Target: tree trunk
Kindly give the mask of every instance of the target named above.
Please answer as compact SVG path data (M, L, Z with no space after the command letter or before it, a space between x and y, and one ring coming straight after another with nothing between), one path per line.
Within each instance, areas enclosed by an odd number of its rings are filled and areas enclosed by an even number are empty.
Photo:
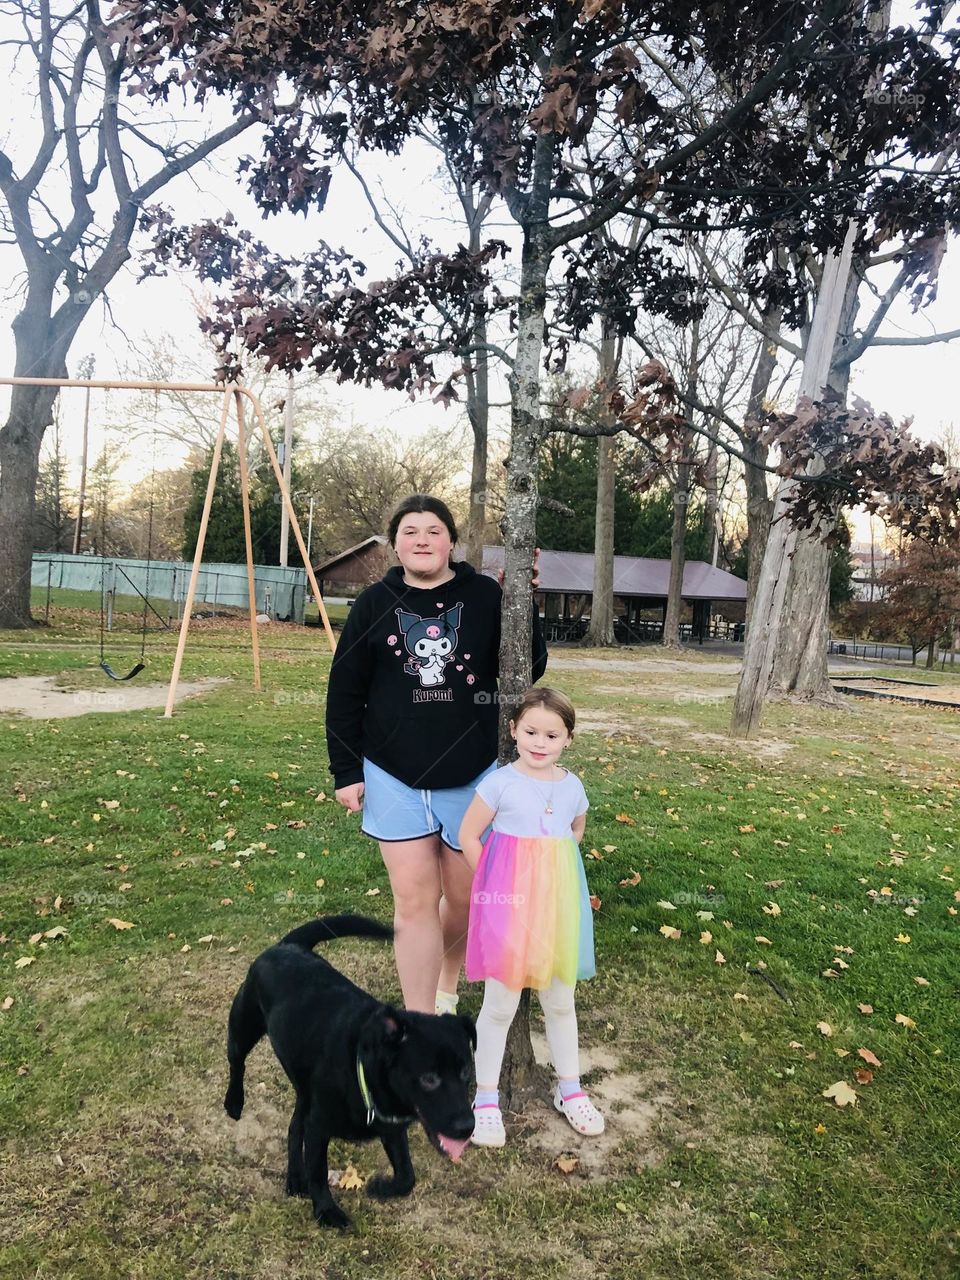
M745 460L745 484L747 495L748 579L746 609L746 623L749 628L751 615L769 530L773 505L768 492L766 467L768 452L760 437L760 427L771 380L777 364L778 347L763 336L754 371L747 405L743 438ZM782 320L782 306L770 304L761 315L768 331L778 331Z
M690 490L690 473L689 452L692 447L692 435L684 432L684 456L677 468L677 479L673 494L673 514L671 544L670 575L662 641L662 646L677 648L680 644L679 628L682 605L682 583L685 564L685 541Z
M502 765L513 758L514 745L509 733L509 707L516 704L532 677L532 574L536 533L538 461L541 437L539 377L545 324L546 282L550 261L548 218L556 137L542 134L536 143L531 188L523 212L523 240L515 357L509 379L511 394L511 437L502 532L504 536L504 592L499 670L500 708L499 760ZM529 1031L529 997L524 997L510 1033L501 1079L505 1104L516 1109L526 1091L543 1086L545 1077L534 1058Z
M594 574L590 627L582 643L587 646L608 647L615 645L613 603L616 465L617 439L615 435L598 436L597 496L595 518L595 541ZM616 377L616 340L605 319L601 340L598 385L605 404L601 412L604 425L609 425L613 418L605 401Z
M473 445L470 490L470 505L465 543L465 558L478 572L482 572L482 561L484 534L487 512L487 467L489 404L488 381L488 355L480 350L471 357L472 361L471 371L467 378L467 411L473 435ZM486 345L487 337L486 319L479 315L473 329L473 346Z
M0 433L0 628L24 629L33 625L30 609L32 543L40 453L45 429L51 424L58 388L13 386L9 416ZM52 285L48 288L30 289L24 308L13 323L16 351L14 376L65 378L66 374L64 355L76 326L67 334L57 334L49 318Z
M684 430L682 444L682 455L677 467L677 474L673 497L670 573L662 642L662 646L677 648L680 644L680 616L682 609L682 591L685 562L685 543L690 495L690 487L693 446L693 432ZM686 382L688 398L696 400L698 387L700 322L698 318L691 326L691 344Z
M743 664L734 703L731 731L736 736L752 736L759 727L764 703L773 685L775 666L792 627L802 626L807 639L802 649L804 664L797 667L807 681L815 680L817 634L810 632L805 619L796 612L812 594L827 586L813 564L793 564L799 540L797 531L789 523L786 510L796 482L786 478L779 484L753 610L751 630L747 633ZM827 255L805 356L800 395L819 399L833 367L836 340L849 281L852 247L857 227L851 220L842 250ZM792 569L798 571L797 589L789 591L793 614L786 611ZM822 460L815 458L807 468L808 476L822 470ZM784 677L784 659L779 660L779 676ZM825 644L821 660L826 663Z
M832 518L800 534L790 566L785 608L785 621L774 661L773 684L780 691L809 699L832 700L834 696L828 675L829 588L832 553L824 538L835 528L839 513L838 507ZM847 281L827 382L830 391L845 401L848 392L850 369L847 357L857 313L861 275L854 264Z
M718 563L720 539L720 516L718 462L718 445L710 440L705 469L705 508L707 525L710 531L711 539L710 565L715 568Z
M929 641L926 661L925 665L927 669L931 669L935 664L936 649L938 637L933 635Z

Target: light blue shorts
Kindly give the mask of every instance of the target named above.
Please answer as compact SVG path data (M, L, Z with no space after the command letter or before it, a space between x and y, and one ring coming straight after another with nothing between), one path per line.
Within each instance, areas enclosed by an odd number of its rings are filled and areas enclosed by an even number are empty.
M416 839L435 834L453 850L460 852L459 828L479 782L497 767L495 762L469 783L458 787L432 790L411 788L364 757L363 764L364 780L362 832L380 841L396 842Z

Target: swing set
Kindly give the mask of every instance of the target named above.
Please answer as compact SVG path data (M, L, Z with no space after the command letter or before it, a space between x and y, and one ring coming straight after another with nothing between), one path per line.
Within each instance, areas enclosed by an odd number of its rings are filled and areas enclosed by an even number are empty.
M331 651L335 650L336 642L265 418L259 396L239 383L219 384L92 379L0 377L0 385L117 390L185 391L217 394L222 397L219 425L214 445L195 551L163 718L172 716L202 560L202 555L222 451L232 404L235 412L245 544L254 689L261 690L260 655L256 605L246 446L245 402L250 405L278 484L280 494L299 548ZM148 533L147 577L142 595L144 601L140 658L126 675L115 674L106 658L104 646L104 580L101 572L100 667L111 680L123 682L132 679L144 669L149 592L154 496L152 479Z

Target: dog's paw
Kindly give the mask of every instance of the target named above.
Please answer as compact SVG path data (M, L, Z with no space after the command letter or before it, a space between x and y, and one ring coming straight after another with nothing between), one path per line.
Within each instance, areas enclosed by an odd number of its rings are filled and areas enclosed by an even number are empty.
M224 1109L231 1118L235 1120L239 1120L242 1114L244 1103L244 1095L242 1090L238 1091L231 1090L228 1091L224 1100Z
M305 1179L299 1178L292 1178L288 1176L285 1190L287 1196L301 1198L309 1198L309 1191Z
M314 1215L319 1225L327 1227L337 1228L342 1230L348 1228L351 1224L351 1219L338 1205L333 1203L320 1209L315 1208Z
M408 1182L400 1182L397 1178L379 1174L368 1181L365 1189L367 1194L373 1198L383 1200L409 1195L415 1184L413 1178Z

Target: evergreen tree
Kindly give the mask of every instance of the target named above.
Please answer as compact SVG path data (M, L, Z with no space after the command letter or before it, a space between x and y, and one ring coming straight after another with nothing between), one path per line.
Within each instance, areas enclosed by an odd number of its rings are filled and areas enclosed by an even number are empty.
M246 563L238 455L236 449L229 441L224 441L205 540L203 560L207 562ZM183 537L183 558L192 560L196 547L212 456L212 449L205 453L203 464L193 471L191 479L191 497L184 516Z

